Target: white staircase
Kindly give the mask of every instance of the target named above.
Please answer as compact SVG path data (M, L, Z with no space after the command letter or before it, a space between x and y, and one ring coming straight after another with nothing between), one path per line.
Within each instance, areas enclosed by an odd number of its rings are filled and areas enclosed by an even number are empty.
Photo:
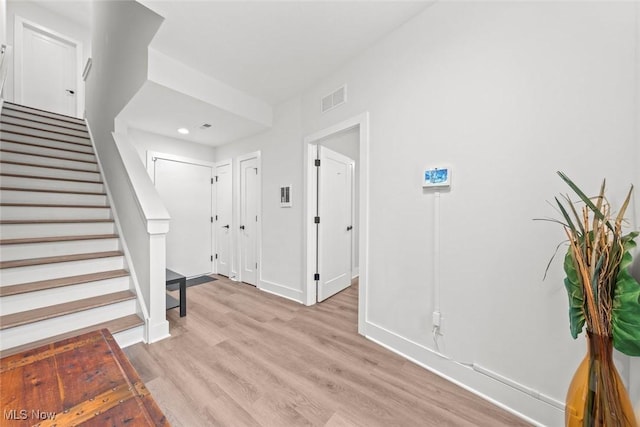
M85 124L82 120L5 102L0 119L0 349L2 357L47 342L99 328L108 328L122 347L142 340L144 331L138 303L128 271L102 179Z

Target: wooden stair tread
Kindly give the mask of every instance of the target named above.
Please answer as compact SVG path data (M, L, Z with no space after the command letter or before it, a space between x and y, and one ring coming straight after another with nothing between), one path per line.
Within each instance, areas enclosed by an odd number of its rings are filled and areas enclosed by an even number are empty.
M44 110L33 107L17 104L5 101L3 106L3 110L5 109L46 118L53 120L57 120L71 123L79 125L84 125L84 120L71 116L69 116ZM29 111L22 110L27 108Z
M0 239L0 245L28 244L37 243L45 243L62 242L71 241L88 240L111 239L118 238L118 234L100 234L96 235L82 235L60 236L39 237L29 238Z
M48 169L52 169L69 171L86 173L90 173L99 174L99 171L95 171L75 168L47 165L33 163L2 160L0 164L8 164L12 165L32 167Z
M0 207L51 208L84 208L111 209L108 200L101 204L104 199L70 199L67 203L59 197L51 196L42 203L35 198L37 193L70 194L93 196L107 196L104 187L87 186L83 184L103 185L100 171L84 164L98 164L85 120L5 102L0 117L0 139L3 143L0 152L5 155L0 164L15 169L16 173L0 171L0 177L7 177L7 185L0 188L8 198L22 191L26 200L33 193L33 202L0 202ZM6 334L21 332L15 327L42 328L48 319L58 319L54 324L63 323L67 316L83 312L87 322L92 323L102 319L91 319L92 308L105 313L113 311L111 304L132 304L137 298L136 293L130 290L111 292L111 285L125 284L131 274L120 265L108 271L100 267L72 276L0 286L0 297L15 296L19 298L41 298L43 294L37 292L51 289L50 295L69 292L66 287L92 287L100 295L0 316L0 330L12 330ZM76 224L105 223L111 225L94 229L100 234L67 235L74 232L60 232L61 236L47 236L50 232L37 237L0 239L0 245L9 245L68 242L120 238L113 230L114 219L69 218L71 214L62 219L16 219L0 220L0 224L20 226L30 224L53 224L69 224L72 229ZM134 328L144 325L144 320L135 313L1 351L0 358L5 356L92 331L106 328L113 334ZM113 259L119 261L125 254L119 250L15 260L0 261L0 269L39 267L58 263ZM80 325L68 324L65 327L49 333L57 333ZM8 177L19 178L10 183ZM71 188L71 183L82 183ZM59 301L43 302L52 304Z
M144 324L144 321L137 315L133 314L80 329L61 334L44 339L8 349L4 350L0 352L0 358L2 358L58 341L64 339L72 337L96 330L107 328L112 335Z
M0 148L0 152L7 153L36 157L48 158L52 159L84 163L97 164L97 161L86 160L80 159L74 159L66 157L55 156L36 153L32 153L3 148Z
M0 269L21 267L56 263L87 260L112 257L123 256L123 251L106 251L104 252L99 252L78 254L47 257L17 260L5 261L0 262Z
M106 196L106 192L85 192L81 191L61 190L49 189L35 188L13 187L4 187L0 186L0 190L5 191L30 192L54 193L59 194L68 194L89 195Z
M85 223L100 223L109 222L113 223L115 221L112 219L28 219L26 220L0 220L0 225L30 224L46 224L50 223L55 224L78 223L78 224Z
M28 121L34 123L42 124L44 125L57 127L86 133L88 134L88 132L84 123L77 123L76 125L84 128L85 129L80 129L73 127L63 125L56 123L49 123L37 120L32 118L23 117L15 116L17 115L7 114L4 110L1 115L3 117L13 118L14 119ZM21 112L24 114L30 114L27 112ZM15 109L11 111L16 111Z
M110 205L89 205L67 204L54 204L32 203L0 203L0 206L11 207L32 207L55 208L110 208Z
M23 174L5 173L0 173L0 176L15 177L20 178L35 179L39 179L59 181L79 182L83 183L102 184L102 181L95 181L78 179L53 177L36 175Z
M16 313L0 316L0 330L7 329L49 319L83 311L133 299L137 296L129 290L126 290L68 302Z
M91 143L85 143L76 141L72 141L64 139L54 138L38 135L28 134L30 133L19 132L12 130L2 129L1 133L8 134L24 136L31 138L44 139L44 140L61 142L66 143L78 145L88 147L92 147ZM81 139L90 140L88 137L69 135L69 136ZM17 127L21 125L16 125L10 124Z
M0 296L6 296L15 295L55 288L80 284L103 280L128 276L130 272L120 269L80 275L59 278L4 286L0 287Z
M83 139L90 140L89 136L82 136L60 131L58 131L31 126L25 124L19 123L13 123L8 121L2 120L2 116L0 116L0 123L5 125L18 127L26 129L34 130L44 132L51 133ZM78 130L76 132L87 133L87 131L82 130ZM34 136L30 134L26 134L29 136Z
M23 145L35 147L60 151L69 152L77 154L94 155L94 152L89 152L78 150L73 150L73 149L50 146L29 142L20 141L8 139L3 136L0 136L0 141L10 143ZM87 147L91 147L88 144ZM2 131L3 133L6 131Z

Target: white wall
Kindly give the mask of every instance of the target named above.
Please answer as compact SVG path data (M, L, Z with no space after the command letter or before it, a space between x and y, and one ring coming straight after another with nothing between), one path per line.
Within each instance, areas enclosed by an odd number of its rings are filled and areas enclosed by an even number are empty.
M302 225L303 200L302 193L302 146L300 126L300 104L298 99L293 99L275 108L273 127L262 134L215 148L217 161L234 159L234 218L238 217L236 210L237 205L239 174L238 156L260 150L262 167L262 262L258 287L303 302L302 264L303 260ZM292 184L292 208L280 208L280 186ZM237 234L233 239L237 241ZM234 266L236 272L238 267Z
M358 275L359 257L359 249L358 245L359 239L359 188L360 190L359 181L360 178L359 167L360 162L359 157L360 153L359 140L359 128L356 127L351 129L332 135L320 141L319 144L344 155L354 160L355 165L354 170L353 218L352 243L352 272L354 276Z
M8 47L7 48L2 56L2 60L0 66L0 107L5 97L6 86L4 77L8 62L10 60L8 56L10 55L8 46L7 35L7 4L6 0L0 0L0 45L4 45Z
M90 28L81 25L63 16L59 15L32 2L20 0L8 0L6 9L7 17L7 43L13 46L14 42L14 34L15 16L19 16L27 20L41 25L56 32L67 36L82 43L83 47L82 64L79 65L79 73L81 73L85 63L91 55L91 32ZM5 92L5 99L9 101L14 101L14 70L12 61L7 76Z
M124 135L112 136L117 115L147 80L147 46L163 19L133 0L113 2L95 2L93 6L93 66L87 82L87 119L102 166L106 183L111 193L113 205L118 217L142 294L150 313L149 339L153 341L168 334L164 299L165 289L165 251L164 242L169 216L135 151Z
M128 137L146 168L146 157L148 151L158 152L178 156L210 162L215 162L215 150L213 147L184 140L170 137L149 132L134 128L128 128Z
M294 101L276 111L274 130L219 150L218 159L260 148L264 159L264 254L270 253L269 280L284 283L302 283L297 245L303 241L299 192L294 190L294 209L286 212L266 205L277 185L292 182L295 189L301 186L301 138L368 110L370 114L370 256L366 335L542 424L563 425L563 411L478 372L433 355L431 315L434 308L433 252L434 193L422 191L421 178L425 166L445 163L453 166L452 190L441 195L441 310L443 315L440 351L457 361L474 364L562 407L569 380L585 352L584 338L575 341L570 338L561 262L554 262L546 282L542 281L545 265L564 233L555 225L531 220L556 214L545 202L567 189L554 172L563 170L589 192L596 192L601 178L608 177L610 201L618 204L632 181L640 188L638 170L638 70L635 57L638 39L635 3L575 2L557 3L439 2L302 95L302 111ZM350 102L323 115L318 111L320 96L347 82ZM637 378L637 359L630 375L629 361L619 356L622 375ZM637 208L632 221L639 221Z
M0 44L8 45L7 34L7 0L0 0Z
M431 249L433 196L420 188L420 175L426 165L446 162L453 166L452 191L441 196L443 351L457 360L474 363L563 402L568 382L584 351L584 342L570 340L560 262L554 263L547 282L540 282L546 261L563 237L561 229L530 219L555 214L544 202L565 189L554 171L563 170L592 192L605 175L611 187L611 200L617 203L635 177L634 91L638 76L634 70L635 23L632 4L578 3L483 3L438 3L304 97L304 131L312 131L364 110L371 111L371 170L385 173L371 173L371 256L368 318L377 337L400 338L405 351L419 346L432 348L430 316L433 308L432 253ZM351 104L322 116L317 113L317 99L331 87L347 82ZM530 402L523 394L511 406L549 424L561 423L560 414ZM603 162L603 151L616 160ZM510 398L499 391L497 398L505 402Z

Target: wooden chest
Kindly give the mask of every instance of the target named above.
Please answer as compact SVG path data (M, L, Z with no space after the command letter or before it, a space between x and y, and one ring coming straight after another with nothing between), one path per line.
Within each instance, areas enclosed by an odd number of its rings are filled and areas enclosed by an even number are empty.
M49 426L169 426L167 421L127 358L108 331L104 329L64 340L0 359L0 402L2 410L0 425L10 427L38 425L42 427Z

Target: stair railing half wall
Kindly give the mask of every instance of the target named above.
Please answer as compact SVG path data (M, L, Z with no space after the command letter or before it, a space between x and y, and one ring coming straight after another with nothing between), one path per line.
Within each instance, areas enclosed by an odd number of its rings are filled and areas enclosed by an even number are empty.
M124 181L129 188L129 203L120 203L115 210L120 216L122 228L129 231L124 236L131 250L131 261L138 266L138 273L141 294L146 302L149 313L149 321L147 329L147 342L154 342L169 336L169 326L166 317L166 275L166 235L169 230L170 217L155 188L127 135L123 133L113 132L112 136L125 173Z
M143 166L136 154L130 152L133 148L125 135L114 133L112 135L125 171L123 176L133 198L131 203L115 204L112 189L107 180L103 182L110 204L127 265L138 299L139 306L145 321L144 341L150 343L169 337L169 329L166 317L165 280L166 248L165 243L170 217L164 205L152 202L155 191ZM101 172L104 177L104 164L95 146L90 124L86 119L87 126ZM152 187L152 192L147 188L136 172L139 166L143 171L146 179ZM131 222L141 225L132 228ZM152 193L150 198L146 194Z

